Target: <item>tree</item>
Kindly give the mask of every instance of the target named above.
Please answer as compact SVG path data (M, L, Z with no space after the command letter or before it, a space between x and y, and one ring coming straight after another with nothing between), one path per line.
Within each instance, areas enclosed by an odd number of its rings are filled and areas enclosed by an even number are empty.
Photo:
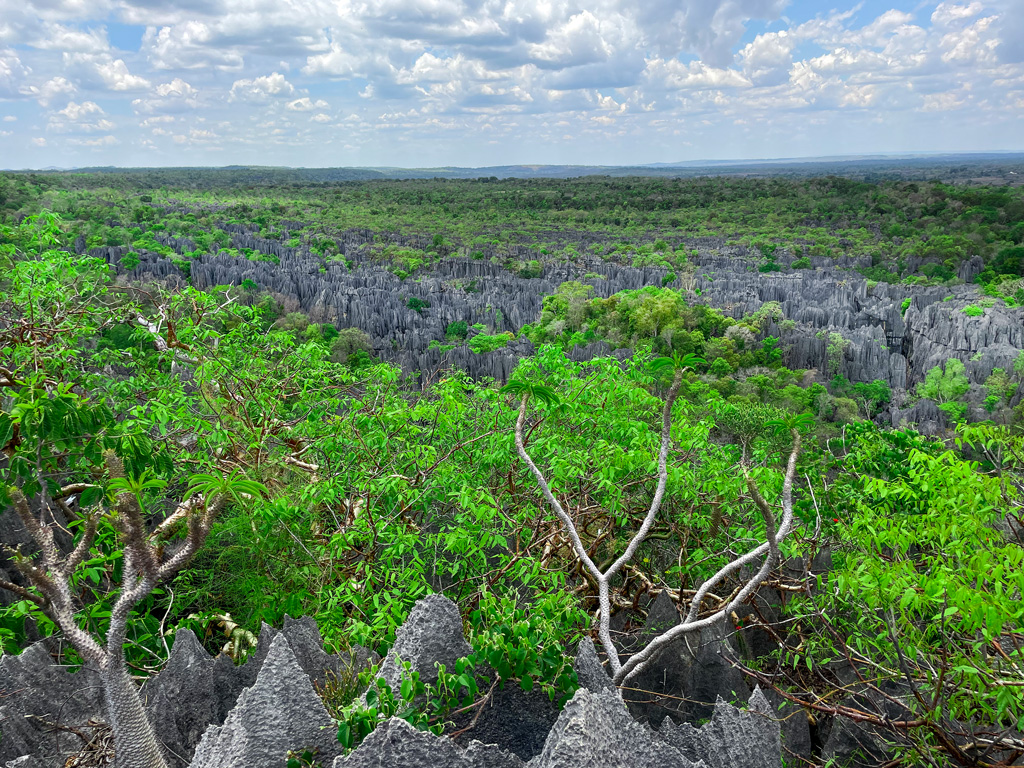
M86 514L83 531L71 554L62 553L55 543L53 519L44 490L39 517L33 514L28 500L20 488L13 486L7 490L16 513L40 550L36 558L13 552L13 564L32 586L28 588L0 579L0 587L38 605L55 623L85 661L99 670L110 725L114 733L117 768L167 768L136 686L126 670L124 651L129 616L133 608L163 582L180 572L203 544L215 518L230 497L243 493L256 495L264 490L258 483L232 478L223 483L212 477L202 478L189 489L206 492L194 496L190 491L179 508L150 534L142 504L146 487L162 487L163 481L127 478L123 462L112 450L105 453L114 505L100 512L92 510ZM78 606L72 585L78 568L92 555L101 516L106 518L119 533L123 544L123 574L120 594L113 605L105 642L101 643L77 624ZM170 535L177 524L182 522L187 532L183 541L169 544Z
M958 400L969 390L970 385L965 373L965 367L963 362L956 358L950 358L945 363L944 371L942 366L935 366L926 373L925 381L918 385L918 395L933 400L940 405Z
M663 404L660 447L658 455L658 483L651 503L638 530L631 538L624 552L602 570L589 555L573 520L555 496L544 475L526 450L524 437L530 399L536 399L550 407L558 403L554 391L542 385L513 381L504 390L520 396L519 412L515 428L516 450L535 478L545 499L558 517L577 557L598 585L600 613L599 638L608 658L614 683L622 685L638 674L665 648L680 637L720 622L745 601L767 577L780 560L779 545L793 529L792 487L801 443L800 430L805 422L795 420L782 426L790 431L793 441L782 490L782 519L777 521L772 505L765 500L750 472L748 453L744 450L742 464L748 490L764 519L767 541L726 564L700 586L682 623L657 636L625 663L621 663L610 633L611 580L632 558L653 527L664 498L668 476L668 455L671 444L672 410L682 385L684 373L703 361L692 354L673 359L660 358L651 365L654 370L673 367L674 377ZM761 566L720 608L708 616L698 618L705 598L723 579L762 558ZM810 419L804 415L795 419Z
M338 334L331 344L331 360L338 363L351 364L353 356L361 353L366 356L373 356L373 346L371 337L359 328L352 327L338 330Z

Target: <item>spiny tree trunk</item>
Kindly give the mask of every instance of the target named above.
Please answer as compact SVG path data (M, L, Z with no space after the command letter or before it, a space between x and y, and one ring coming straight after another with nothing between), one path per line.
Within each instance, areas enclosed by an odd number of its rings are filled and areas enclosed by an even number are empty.
M101 672L109 722L114 734L115 768L168 768L143 704L138 687L123 668L112 665Z

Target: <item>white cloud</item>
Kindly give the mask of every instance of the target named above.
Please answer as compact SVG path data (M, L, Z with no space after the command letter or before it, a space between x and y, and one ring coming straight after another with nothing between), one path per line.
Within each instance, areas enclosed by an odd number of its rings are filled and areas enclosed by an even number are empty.
M947 63L955 63L960 65L974 63L995 64L997 60L996 51L1000 41L993 33L993 23L996 17L985 17L965 28L951 32L944 37L941 44L943 50L942 60Z
M274 98L286 98L292 96L296 88L279 72L274 72L269 75L262 76L251 79L243 79L237 80L232 84L229 97L230 101L242 101L252 103L264 103Z
M105 28L95 28L83 30L56 23L47 23L40 28L38 37L28 43L33 47L46 50L57 50L62 52L96 54L109 52L109 45Z
M7 115L3 117L3 122L16 122L18 118L16 116L12 115Z
M106 118L104 110L96 103L91 101L85 101L81 103L71 101L64 109L51 113L47 126L47 130L61 133L67 133L111 131L115 126L111 121Z
M56 100L74 96L78 90L75 85L62 76L56 76L47 81L33 93L34 96L42 106L48 106Z
M746 22L752 19L772 20L779 19L789 0L647 0L641 3L623 2L623 6L630 8L641 30L643 44L663 56L674 56L680 52L697 53L709 66L724 67L731 63L734 47L744 32Z
M776 85L786 81L789 69L793 63L792 53L797 41L787 30L765 33L759 35L742 49L739 55L744 73L755 85Z
M197 108L199 93L192 85L180 78L175 78L171 81L156 86L149 96L133 100L132 107L138 114L179 113Z
M653 83L660 84L670 90L683 90L737 88L749 87L751 83L744 75L736 70L710 67L699 60L685 64L676 59L667 60L655 59L647 63L646 77Z
M501 163L488 141L512 154L611 162L685 147L720 154L728 147L784 155L787 145L802 151L816 134L833 143L839 135L889 144L904 138L963 137L965 148L1017 144L1024 127L1018 104L1024 97L1024 19L1019 0L956 0L880 10L862 22L863 9L852 0L816 17L784 0L600 0L581 4L562 0L23 0L10 0L0 15L0 100L29 101L14 133L27 143L35 125L79 139L115 162L150 145L175 142L205 161L250 160L246 152L303 165L302 147L322 147L326 127L346 115L344 136L330 134L350 162L426 162L460 149ZM106 29L115 22L145 27L139 50L112 50ZM924 110L951 114L938 133ZM855 130L845 123L828 134L815 126L870 119ZM137 118L111 127L129 107ZM744 36L754 22L759 34Z
M933 25L941 27L951 26L956 23L976 16L983 11L983 3L975 1L965 5L960 5L948 2L941 2L931 16L931 21Z
M118 139L112 135L107 135L91 139L77 138L71 138L66 141L72 145L88 147L106 147L115 145L120 143Z
M304 112L327 108L329 106L327 102L323 100L312 101L309 97L303 97L287 103L287 110L294 111Z
M126 92L143 90L150 87L149 79L131 73L123 59L115 59L108 53L101 54L66 52L62 54L63 62L63 72L70 75L86 86L93 89Z
M338 41L332 41L329 51L307 57L306 64L302 70L303 74L310 76L324 76L340 78L348 78L354 76L360 68L361 57L357 57L350 52L344 50Z
M570 17L565 23L550 31L543 42L526 46L531 60L545 68L571 67L607 61L623 44L626 31L630 24L624 17L614 15L602 20L589 11L585 10Z
M44 147L47 145L47 141L45 137L34 137L30 139L32 144L38 147Z
M214 33L207 24L197 20L188 20L174 26L165 26L160 28L148 27L144 33L141 49L156 69L194 69L211 68L227 70L236 70L241 68L244 60L242 54L217 45Z
M23 83L31 71L23 64L15 51L11 50L0 49L0 99L7 98L18 98L25 95Z

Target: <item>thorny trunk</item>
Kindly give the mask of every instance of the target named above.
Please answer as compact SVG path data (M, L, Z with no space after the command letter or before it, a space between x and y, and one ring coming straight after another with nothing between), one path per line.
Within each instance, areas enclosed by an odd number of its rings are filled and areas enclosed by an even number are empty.
M113 730L115 741L115 768L168 768L151 724L146 714L137 686L124 669L112 664L101 672L109 722Z

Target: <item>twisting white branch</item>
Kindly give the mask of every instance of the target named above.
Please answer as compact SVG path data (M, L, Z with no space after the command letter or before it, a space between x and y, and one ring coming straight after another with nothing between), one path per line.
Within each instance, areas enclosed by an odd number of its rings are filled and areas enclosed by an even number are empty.
M600 614L599 638L608 658L614 683L621 686L639 673L665 648L680 637L720 622L746 601L758 586L764 582L780 560L780 544L793 529L792 489L801 442L799 431L791 428L793 444L788 460L781 497L782 518L777 527L774 512L762 495L750 474L745 454L741 463L749 492L765 521L767 541L725 565L698 588L684 621L655 638L643 649L621 664L610 634L611 579L631 558L651 530L663 500L667 482L667 457L671 441L671 411L681 386L682 370L678 372L664 404L658 467L658 483L654 498L641 526L623 553L603 573L587 553L574 522L553 493L546 479L524 447L524 431L530 393L523 394L515 429L515 441L518 453L536 479L544 497L559 518L577 556L597 583ZM763 557L763 563L753 576L711 615L698 619L702 603L726 577Z
M713 625L723 620L750 597L753 592L765 581L779 560L779 545L793 529L794 516L792 502L792 491L801 441L798 429L791 430L793 443L784 480L781 499L783 514L778 529L774 530L774 517L770 507L760 494L744 463L744 472L747 476L747 482L756 503L765 518L768 540L746 554L730 562L700 586L684 621L655 638L643 649L634 655L613 674L613 680L619 686L638 674L663 650L675 640L687 634ZM705 618L697 619L703 599L711 590L727 576L768 553L760 567L726 605Z
M639 530L632 539L623 554L604 572L592 561L583 545L575 524L552 492L544 476L525 449L523 434L529 397L528 393L523 395L515 430L515 440L518 453L534 475L544 496L563 524L577 555L598 584L600 612L599 638L607 655L614 674L618 674L620 663L610 632L610 580L632 557L651 529L663 500L667 483L667 458L671 440L671 412L681 386L683 371L678 369L664 405L658 467L658 483L652 503Z

